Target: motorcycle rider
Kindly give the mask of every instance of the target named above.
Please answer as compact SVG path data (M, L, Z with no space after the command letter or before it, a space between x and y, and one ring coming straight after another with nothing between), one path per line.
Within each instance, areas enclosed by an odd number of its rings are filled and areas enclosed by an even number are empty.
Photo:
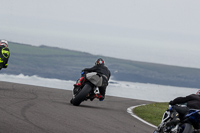
M173 105L171 110L169 110L173 113L171 113L172 115L172 119L173 117L172 121L169 122L165 125L168 126L175 125L180 122L180 121L189 111L189 109L200 109L200 90L198 90L196 94L192 94L185 97L178 97L168 103L171 105ZM177 106L176 104L186 104L186 106L185 107L181 106Z
M8 42L5 40L1 40L0 45L0 70L3 68L7 68L8 64L8 60L10 55L9 53Z
M85 82L86 78L86 74L90 72L97 72L97 75L101 77L102 77L103 81L102 82L102 86L98 87L99 89L100 95L96 96L100 101L103 101L105 97L106 87L107 89L109 79L110 79L111 74L109 69L105 66L105 63L103 59L102 58L98 58L100 59L96 59L98 60L96 61L94 66L90 68L86 68L82 70L82 75L81 77L74 86L74 87L78 87L82 85ZM89 99L91 100L95 99L93 98L94 99Z

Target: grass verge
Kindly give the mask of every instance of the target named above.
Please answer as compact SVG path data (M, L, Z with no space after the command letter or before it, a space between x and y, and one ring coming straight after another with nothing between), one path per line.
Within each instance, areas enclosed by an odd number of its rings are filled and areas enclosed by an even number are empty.
M168 103L153 103L151 104L150 104L142 106L137 107L133 110L134 114L135 114L144 120L156 126L158 126L160 124L163 114L166 110L168 107Z

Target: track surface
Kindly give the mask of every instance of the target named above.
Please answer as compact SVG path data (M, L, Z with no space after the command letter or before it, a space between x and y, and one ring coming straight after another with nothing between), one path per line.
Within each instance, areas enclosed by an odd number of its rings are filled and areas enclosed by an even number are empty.
M103 102L99 102L96 98L93 102L89 101L83 102L79 107L73 106L69 103L71 96L71 91L48 88L35 86L25 85L12 83L0 82L0 133L149 133L153 132L154 128L144 124L133 117L126 111L128 107L141 104L147 104L151 102L138 100L122 98L107 96Z

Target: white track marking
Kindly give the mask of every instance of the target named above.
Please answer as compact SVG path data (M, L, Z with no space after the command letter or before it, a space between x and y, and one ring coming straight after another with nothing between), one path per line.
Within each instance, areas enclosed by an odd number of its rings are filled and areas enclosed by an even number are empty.
M154 125L149 123L146 121L142 119L136 115L134 114L132 110L137 107L139 106L146 105L145 104L134 106L127 108L127 112L129 113L134 117L144 123L152 127L156 128L158 127Z

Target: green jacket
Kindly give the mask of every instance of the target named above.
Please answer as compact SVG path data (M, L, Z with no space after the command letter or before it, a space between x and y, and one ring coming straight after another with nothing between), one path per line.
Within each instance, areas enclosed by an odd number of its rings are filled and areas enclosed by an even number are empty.
M0 46L0 69L5 68L7 68L8 64L8 60L10 56L9 48L4 46Z

